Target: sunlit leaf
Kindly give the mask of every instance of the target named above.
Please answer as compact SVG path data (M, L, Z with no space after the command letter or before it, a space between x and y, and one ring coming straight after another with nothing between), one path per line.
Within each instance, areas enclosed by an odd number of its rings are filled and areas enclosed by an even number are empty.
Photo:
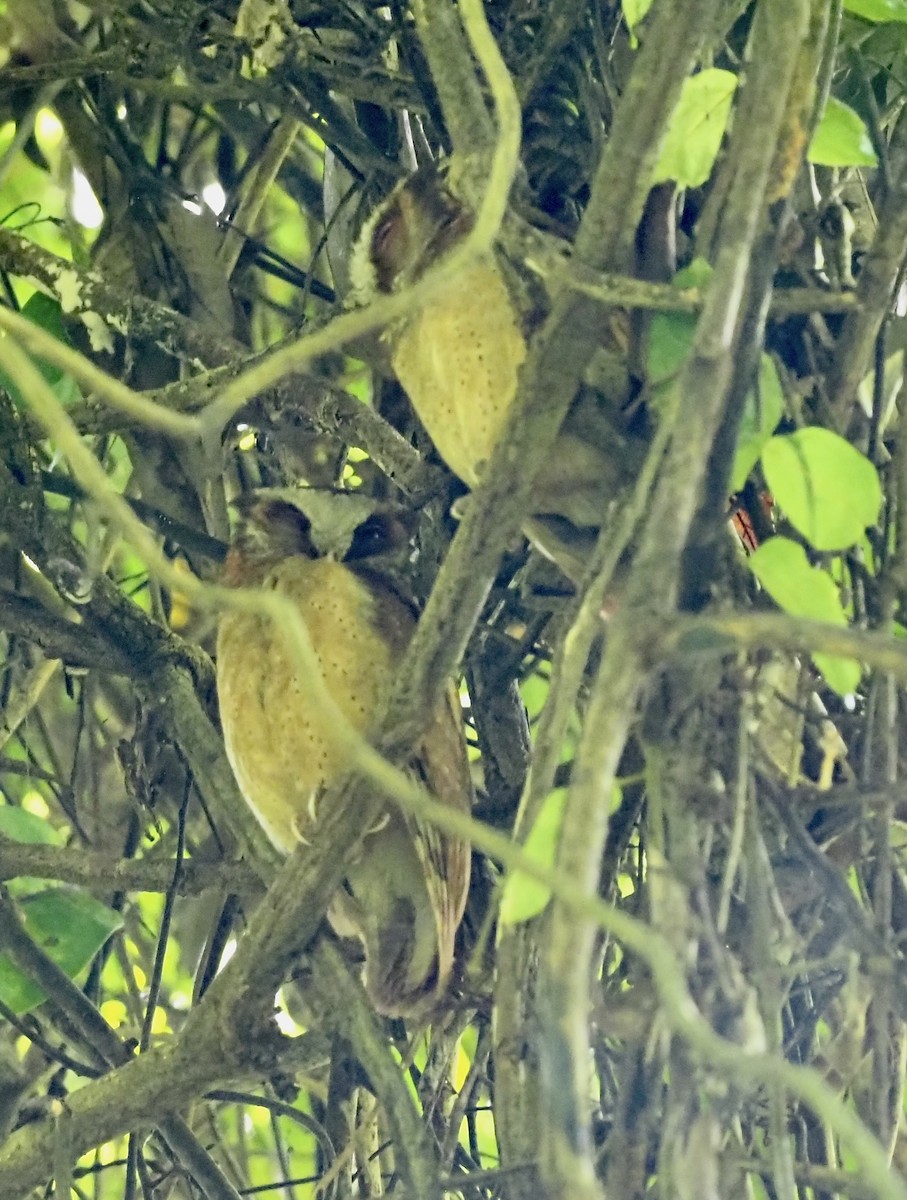
M653 0L622 0L621 6L624 17L630 30L633 30L638 23L643 19L651 7Z
M121 916L85 893L56 888L19 903L27 932L32 938L72 979L89 964L108 938L122 923ZM19 1015L30 1010L46 999L45 993L15 967L6 954L0 954L0 999Z
M844 9L855 15L874 22L898 22L907 23L907 0L844 0Z
M695 257L686 266L677 271L672 281L672 286L677 289L698 288L705 288L709 283L714 273L714 269L704 257Z
M791 434L770 438L763 451L762 461L767 483L775 499L796 529L819 551L839 550L852 546L877 519L882 501L882 493L877 471L867 458L836 433L820 427L810 427Z
M504 885L499 917L503 924L516 924L528 921L543 911L550 898L550 888L521 871L517 870L508 874ZM547 796L526 840L524 848L528 856L541 866L552 866L555 860L561 823L566 799L566 790L556 789Z
M747 560L749 567L767 592L784 611L794 616L809 618L845 628L847 621L838 589L828 572L811 565L802 546L788 538L776 535L764 542ZM858 685L861 672L860 666L855 660L815 654L814 662L832 688L843 695L853 692Z
M876 166L877 158L864 122L854 110L834 97L830 97L812 140L807 157L813 164L831 166Z
M784 408L784 398L777 370L771 357L763 352L761 356L757 388L752 391L747 399L741 423L731 478L731 491L735 492L742 488L766 444L780 421Z
M709 177L724 135L738 81L734 73L716 68L707 68L685 82L678 105L672 116L653 178L653 183L674 180L682 186L696 187L702 185Z
M6 804L0 806L0 833L15 841L26 844L40 844L51 845L60 843L61 835L49 822L17 805Z
M42 817L18 805L0 805L0 834L14 841L28 845L60 845L65 839L65 832L58 830ZM7 888L12 896L36 894L49 886L46 881L24 875L20 875L8 881Z
M896 403L902 389L904 374L904 351L900 350L886 357L880 381L876 369L869 372L861 381L858 387L857 396L867 418L871 418L876 402L876 389L879 388L879 431L884 434L897 410Z

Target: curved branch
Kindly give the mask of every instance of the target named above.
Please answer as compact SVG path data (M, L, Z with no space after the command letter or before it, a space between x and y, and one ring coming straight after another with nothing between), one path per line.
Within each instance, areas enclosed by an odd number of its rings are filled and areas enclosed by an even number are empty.
M472 58L455 5L449 0L415 0L412 9L416 27L437 93L454 150L463 154L487 152L494 141L492 124L482 93Z

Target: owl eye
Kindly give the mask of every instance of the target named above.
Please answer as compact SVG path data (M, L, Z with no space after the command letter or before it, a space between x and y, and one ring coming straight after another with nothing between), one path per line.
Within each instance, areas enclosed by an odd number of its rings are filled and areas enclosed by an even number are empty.
M385 216L383 220L376 226L373 236L373 251L376 257L384 254L393 235L395 227L399 220L399 215L395 210Z
M345 556L345 561L352 561L375 556L384 553L400 544L404 533L399 523L386 514L374 514L356 528L349 548Z
M379 287L385 291L390 291L394 281L403 264L402 260L405 247L405 231L403 218L399 205L395 204L376 226L373 232L371 246L371 258L375 268Z

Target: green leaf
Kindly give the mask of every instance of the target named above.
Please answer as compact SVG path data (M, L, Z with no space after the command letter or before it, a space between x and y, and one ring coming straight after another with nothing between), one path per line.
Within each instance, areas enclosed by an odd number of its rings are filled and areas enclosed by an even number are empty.
M827 684L839 695L843 697L848 696L855 692L859 684L862 672L860 663L854 659L846 659L818 653L812 655L812 660Z
M65 345L72 345L64 326L60 303L41 292L35 292L22 308L21 315ZM41 374L53 389L62 404L66 405L81 397L75 380L59 368L38 356L31 355L32 360ZM7 390L15 402L22 404L22 398L19 390L10 378L0 368L0 385Z
M622 0L622 11L628 27L632 32L635 27L645 16L651 7L653 0Z
M715 270L704 257L694 257L689 264L677 271L672 281L672 287L680 290L694 287L703 289L709 285Z
M792 615L826 622L838 627L847 627L847 621L838 589L828 572L811 565L802 546L788 538L776 536L768 539L747 559L748 565L761 584L780 608ZM815 654L813 660L830 687L843 696L857 688L861 672L859 663L852 659L843 659L823 654Z
M25 844L60 845L62 834L47 821L16 805L0 804L0 833L13 840Z
M647 359L647 373L650 384L655 387L674 377L688 354L692 345L696 327L696 319L692 314L658 312L652 317L649 333Z
M65 345L71 346L71 342L63 324L61 307L59 302L41 292L34 292L22 309L21 315ZM56 383L62 376L64 372L59 368L42 360L36 360L41 372L50 383Z
M899 350L885 358L880 389L879 433L885 433L892 419L897 415L896 402L901 391L904 377L904 350ZM872 417L875 401L875 391L878 384L877 373L874 368L858 384L857 397L868 419Z
M520 924L531 919L543 911L550 898L550 888L517 869L508 873L504 884L499 916L499 920L506 925ZM566 789L555 789L546 798L525 843L524 850L534 861L543 866L553 866L556 854L561 823L566 801Z
M697 324L697 316L691 313L656 312L651 321L647 345L647 376L650 383L655 388L674 377L691 349ZM677 273L672 281L672 287L682 291L693 287L703 289L708 286L714 270L707 261L701 258L695 258Z
M824 551L845 549L858 541L867 527L875 523L881 506L882 494L878 474L870 461L835 432L819 427L809 427L792 434L770 438L763 451L762 462L767 483L775 499L793 525L817 550Z
M844 9L855 15L874 22L898 22L907 23L907 0L844 0Z
M827 622L841 627L846 626L847 621L836 585L828 572L810 564L803 546L791 539L779 535L766 539L746 561L761 584L783 610L793 615Z
M121 916L87 894L58 888L19 902L27 933L72 979L87 966L113 932L122 926ZM46 994L14 966L6 954L0 954L0 998L17 1014L28 1012L46 999Z
M685 81L679 102L672 116L652 180L653 184L673 179L682 186L697 187L706 182L712 170L727 124L738 81L734 73L716 68L708 68Z
M783 393L775 364L768 354L763 353L760 360L758 385L747 398L740 428L731 478L731 491L735 492L742 488L765 446L778 424L784 411Z
M8 804L0 806L0 834L14 841L25 844L61 845L66 839L65 831L55 829L49 822L18 806ZM28 876L20 875L10 880L7 885L11 895L15 896L28 895L42 891L49 887L54 886L43 880Z
M864 122L854 110L834 97L830 97L814 135L807 156L809 161L816 165L835 166L874 166L878 161Z

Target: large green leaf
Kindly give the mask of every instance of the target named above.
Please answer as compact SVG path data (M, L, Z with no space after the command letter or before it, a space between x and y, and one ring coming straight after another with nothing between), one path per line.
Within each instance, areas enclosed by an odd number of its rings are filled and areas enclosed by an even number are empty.
M647 347L647 377L652 387L658 387L676 374L692 347L698 319L693 313L656 312L651 321ZM698 257L677 273L672 281L672 287L681 290L692 288L706 289L714 271L708 262Z
M833 166L874 166L878 161L865 125L857 113L851 108L834 97L830 97L814 135L807 156L810 162L818 165Z
M682 186L697 187L706 182L712 170L727 124L738 81L734 73L717 68L707 68L685 82L678 105L671 118L652 181L656 183L673 180Z
M867 527L876 523L883 496L877 472L867 458L836 433L820 427L809 427L792 434L770 438L763 451L762 462L766 479L775 499L796 529L819 551L844 550L858 541Z
M0 808L0 833L15 841L26 844L59 845L63 835L46 820L16 805L2 804Z
M874 22L898 22L907 23L907 0L844 0L844 9L855 15Z
M696 319L690 314L657 312L652 318L648 340L647 371L649 381L654 388L674 377L690 350L695 335Z
M840 627L848 625L836 584L828 572L811 565L802 546L788 538L776 536L768 539L747 559L750 568L767 592L783 610L794 616L810 618ZM853 692L858 685L861 672L860 666L855 660L817 654L812 659L830 686L842 696Z
M621 5L624 17L630 30L634 30L635 26L643 19L651 7L653 0L621 0Z
M509 872L504 885L499 916L499 920L504 924L516 924L528 921L543 911L550 898L550 888L519 870ZM566 790L556 788L546 798L525 842L524 850L532 860L542 866L553 866L555 859L566 798Z
M35 292L22 308L21 315L65 345L72 345L63 323L60 303L41 292ZM68 404L79 398L80 394L75 380L56 366L37 356L33 356L34 364L54 391L61 403ZM18 389L11 379L0 368L0 385L6 389L16 402L22 403L22 398Z
M46 820L17 805L3 804L0 807L0 834L16 842L35 845L60 845L65 841L66 835L64 831L56 829ZM50 885L45 882L28 876L17 876L9 881L8 888L11 894L15 896L40 892Z
M60 887L19 902L26 929L34 941L73 979L87 966L109 937L122 923L120 915L87 894ZM15 967L6 954L0 954L0 999L18 1014L28 1012L46 999L45 993Z

